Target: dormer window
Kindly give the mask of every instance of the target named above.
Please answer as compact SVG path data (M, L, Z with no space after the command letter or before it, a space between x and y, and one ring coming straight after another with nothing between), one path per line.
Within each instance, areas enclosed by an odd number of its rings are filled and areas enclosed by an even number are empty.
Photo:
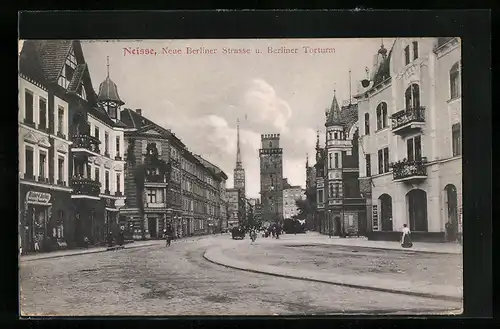
M108 104L108 113L111 118L116 119L117 117L117 108L115 104Z
M77 93L82 99L86 100L86 96L85 89L83 86L83 84L80 84L80 87L78 88Z
M72 49L70 53L66 59L65 64L62 70L58 80L58 84L64 88L66 89L68 86L73 77L75 69L77 64L76 57L75 57L73 49Z

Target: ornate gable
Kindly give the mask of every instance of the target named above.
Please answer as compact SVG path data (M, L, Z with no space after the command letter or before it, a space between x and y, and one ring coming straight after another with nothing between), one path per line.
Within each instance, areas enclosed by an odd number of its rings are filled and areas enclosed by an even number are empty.
M29 143L36 144L38 143L38 140L32 132L28 132L24 137L24 141L25 141Z
M43 137L39 140L38 145L45 148L50 148L51 146L51 145L47 137Z

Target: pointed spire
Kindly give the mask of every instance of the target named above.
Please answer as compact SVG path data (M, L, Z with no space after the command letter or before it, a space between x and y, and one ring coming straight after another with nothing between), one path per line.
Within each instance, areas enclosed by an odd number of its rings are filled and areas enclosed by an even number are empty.
M349 69L349 105L353 104L352 103L352 97L351 84L352 86L351 79L351 69Z
M334 89L334 94L331 106L328 112L327 113L327 117L326 121L325 126L337 125L341 125L340 108L335 94L335 90Z
M109 56L107 56L107 75L108 79L110 74L108 73L110 72L109 67L110 67L109 60Z
M240 147L240 141L239 124L239 117L237 120L237 149L236 162L236 166L237 168L241 168L242 166L241 156Z
M306 169L309 168L309 160L308 153L306 153Z
M319 150L319 128L317 131L317 137L316 146L316 150Z

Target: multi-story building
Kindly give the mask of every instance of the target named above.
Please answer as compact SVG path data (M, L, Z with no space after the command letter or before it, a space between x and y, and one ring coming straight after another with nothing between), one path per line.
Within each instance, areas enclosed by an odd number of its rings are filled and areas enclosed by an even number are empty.
M66 205L57 210L57 216L51 211L30 210L28 205L27 215L35 214L34 218L45 218L45 222L50 221L49 225L44 224L45 236L49 235L48 231L52 228L52 236L65 241L71 246L83 244L86 236L94 245L103 242L107 231L116 227L118 210L123 200L123 162L120 149L110 144L116 140L123 144L123 130L125 126L115 116L123 102L119 99L116 87L108 77L101 85L99 96L94 91L80 42L68 40L30 40L24 42L20 58L21 73L39 83L40 89L32 92L25 85L20 104L24 104L23 121L27 121L30 128L36 123L38 129L46 127L45 135L37 133L37 146L30 154L30 144L20 155L24 171L33 164L34 174L40 176L46 184L57 178L66 193L68 180L72 191L70 203L62 196L51 199L54 204L60 200ZM95 127L102 128L102 136L94 137ZM41 233L29 229L29 225L24 226L28 226L29 236ZM47 200L49 195L43 194L40 198ZM35 201L41 205L50 201ZM28 247L34 239L28 237ZM36 198L29 192L30 200ZM34 137L36 129L30 129ZM33 106L25 106L32 101ZM54 223L46 218L52 218Z
M168 221L167 215L170 204L168 190L171 177L170 144L170 132L142 116L142 109L123 109L120 114L121 120L127 125L128 129L125 133L126 171L126 180L125 193L127 198L125 207L121 210L121 214L125 219L134 239L161 238Z
M261 149L259 150L260 162L260 192L261 196L263 221L273 223L282 223L283 219L283 150L279 145L280 138L280 134L263 134L261 137Z
M226 190L227 199L228 205L228 228L230 229L234 227L238 227L244 219L245 211L245 199L240 189L232 188Z
M309 157L310 156L306 155L306 191L305 193L307 198L315 205L316 195L316 166L309 166ZM316 209L312 209L314 210L307 214L306 220L308 229L319 230L319 224L316 219Z
M44 77L35 75L31 71L26 69L27 61L36 61L36 58L21 57L19 80L19 92L20 96L18 125L19 131L19 173L20 177L19 196L19 233L23 252L33 251L35 239L44 240L55 237L58 244L65 245L67 240L71 233L67 231L72 216L71 199L71 190L69 186L68 165L70 158L69 151L71 143L68 138L68 103L56 95L49 89ZM40 243L43 250L50 246Z
M326 131L325 136L326 140L324 149L319 147L319 133L317 137L316 172L317 206L320 232L337 235L354 234L364 234L364 230L366 219L365 201L361 198L358 180L359 171L358 158L358 125L357 104L350 101L340 109L335 93L334 94L331 106L326 109L326 119L325 123Z
M262 205L260 201L257 197L254 209L254 218L256 223L262 227L263 226L262 209Z
M414 240L444 240L446 236L452 240L461 234L462 185L461 148L461 61L460 39L456 38L397 38L388 53L383 44L378 52L376 63L370 76L362 82L357 96L359 107L359 121L361 122L362 150L359 155L362 191L372 209L369 220L372 239L398 239L402 224L408 224Z
M289 186L283 189L283 208L284 206L283 215L284 219L291 219L295 216L298 215L299 211L296 205L296 200L301 200L305 199L305 190L300 186Z

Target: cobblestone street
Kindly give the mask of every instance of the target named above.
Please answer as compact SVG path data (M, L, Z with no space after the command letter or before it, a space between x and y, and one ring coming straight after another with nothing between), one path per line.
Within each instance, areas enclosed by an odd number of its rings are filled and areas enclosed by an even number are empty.
M185 315L247 315L298 314L372 313L376 314L393 313L441 313L461 308L460 303L343 287L245 272L227 268L206 261L202 256L209 246L249 246L249 240L234 241L227 235L188 241L179 241L166 249L160 240L156 246L51 259L34 260L20 263L21 294L20 299L22 315ZM297 248L287 248L292 251L274 250L272 246L268 246L268 253L280 253L280 258L299 257ZM260 254L258 245L251 248ZM324 253L320 249L311 252ZM248 252L240 257L249 257Z

